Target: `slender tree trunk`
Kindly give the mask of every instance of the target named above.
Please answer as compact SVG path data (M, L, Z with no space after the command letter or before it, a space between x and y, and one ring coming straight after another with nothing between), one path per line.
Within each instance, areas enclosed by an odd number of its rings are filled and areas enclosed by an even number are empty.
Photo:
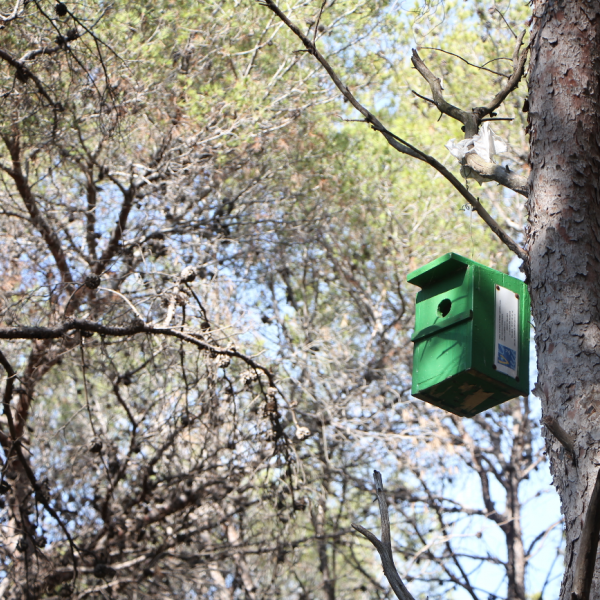
M518 492L519 482L515 471L512 471L508 479L509 486L507 492L507 514L509 518L509 522L503 527L506 537L508 555L507 568L508 591L507 596L507 600L525 600L525 553L523 545L523 541L520 517L520 505L518 497Z
M572 461L556 439L547 431L546 438L554 483L560 495L566 530L566 566L560 599L571 599L572 573L578 549L578 541L598 468L596 463L600 446L600 2L596 0L534 0L530 74L530 149L531 177L529 249L530 255L530 282L539 372L538 393L542 398L544 415L555 419L575 441L576 462ZM600 598L600 588L597 567L590 598Z
M323 579L323 595L325 600L335 600L335 583L331 575L327 550L327 540L325 532L325 520L326 508L324 498L322 498L320 503L312 512L312 519L318 544L319 566Z

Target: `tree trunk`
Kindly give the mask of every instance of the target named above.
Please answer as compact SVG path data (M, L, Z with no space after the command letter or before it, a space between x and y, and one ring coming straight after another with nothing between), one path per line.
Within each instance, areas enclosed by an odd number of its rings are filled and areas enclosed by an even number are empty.
M550 432L546 432L546 441L555 485L560 495L566 530L565 574L560 599L571 599L573 571L578 550L578 541L598 468L595 463L600 445L600 32L600 3L596 0L534 0L530 74L530 148L531 178L529 247L530 257L530 285L539 373L537 390L542 399L544 416L554 418L575 441L575 462ZM600 586L597 564L590 598L600 598Z

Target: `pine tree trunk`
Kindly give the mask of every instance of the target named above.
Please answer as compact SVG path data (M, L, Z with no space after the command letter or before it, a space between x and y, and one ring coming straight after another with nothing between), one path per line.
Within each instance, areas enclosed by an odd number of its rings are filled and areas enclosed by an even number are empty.
M565 575L561 592L561 600L570 599L579 538L598 469L600 441L600 2L596 0L534 0L530 74L530 161L531 165L530 226L528 241L530 256L530 285L539 371L538 388L545 416L554 418L575 441L575 461L571 459L554 436L547 431L546 439L554 482L561 499L566 531ZM600 598L598 561L590 598Z

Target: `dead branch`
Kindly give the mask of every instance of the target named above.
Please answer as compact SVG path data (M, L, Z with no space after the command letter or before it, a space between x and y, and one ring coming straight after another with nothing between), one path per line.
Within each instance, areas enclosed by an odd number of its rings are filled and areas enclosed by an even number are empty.
M517 40L513 54L513 72L504 87L485 108L487 114L489 114L497 109L508 96L513 91L518 87L520 81L523 76L525 68L525 64L530 47L528 43L523 50L520 50L527 30L523 30Z
M359 525L353 523L352 527L372 543L377 550L381 558L384 573L396 596L400 600L415 600L405 586L396 569L393 558L391 542L390 526L388 508L383 488L381 473L375 470L373 474L375 489L379 505L381 521L382 536L380 540L371 532Z
M417 51L413 49L411 61L413 65L429 85L432 93L434 102L439 111L449 116L462 123L465 127L465 137L471 137L477 133L478 128L476 122L476 116L465 111L447 102L444 97L441 82L429 69L422 60ZM470 132L474 129L473 133Z
M571 457L575 457L574 446L575 439L566 432L556 419L551 416L547 416L542 419L542 422L571 456Z
M3 25L15 19L19 16L21 7L22 0L16 0L15 4L11 13L5 15L0 13L0 29L3 28Z
M598 547L600 531L600 512L599 508L600 494L600 470L596 478L582 530L580 540L574 572L574 577L571 600L589 600Z
M127 227L127 221L133 205L133 201L135 197L136 189L133 184L127 190L122 189L123 196L123 200L116 224L108 244L103 254L96 264L94 270L95 275L100 275L105 269L107 265L114 257L118 250Z
M315 44L293 23L286 16L272 0L258 0L260 4L273 11L302 42L309 53L315 57L327 72L336 86L352 106L361 113L374 130L382 134L390 145L399 152L420 160L430 165L446 178L474 209L490 228L506 246L526 263L528 259L528 255L500 226L483 207L476 197L471 194L459 180L438 161L433 157L416 148L390 131L368 110L355 98L348 87L342 82L329 63L317 49ZM461 121L463 111L447 103L445 107L454 117ZM493 112L486 109L478 118L482 118ZM477 134L477 127L473 126L473 135ZM507 85L508 87L513 78L511 77Z
M416 96L434 105L436 104L435 101L425 96L424 96L413 90L410 91Z
M451 537L443 517L442 507L441 503L435 501L434 495L431 492L425 481L421 482L429 501L428 504L432 507L436 515L440 529L443 534L443 542L448 551L449 555L463 578L462 582L452 573L445 563L442 566L449 577L464 588L471 596L475 600L479 600L469 579L469 574L467 573L459 560L459 557L453 548L451 542Z
M420 57L417 51L413 49L411 61L417 70L430 86L434 100L439 110L462 123L465 127L465 138L472 137L477 134L481 120L485 117L492 114L518 85L524 73L525 63L529 49L529 44L521 51L525 31L524 29L517 41L513 56L513 71L505 85L492 100L488 105L474 108L470 111L466 111L450 104L444 99L440 80L428 68Z

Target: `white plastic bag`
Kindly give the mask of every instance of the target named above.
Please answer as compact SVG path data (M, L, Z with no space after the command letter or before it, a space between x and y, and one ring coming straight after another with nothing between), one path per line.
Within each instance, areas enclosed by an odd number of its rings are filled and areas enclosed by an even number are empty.
M487 162L494 162L493 157L498 154L505 153L508 149L508 144L494 133L488 122L484 122L478 134L472 137L457 141L452 138L445 146L453 156L462 162L465 156L470 153L475 153Z

